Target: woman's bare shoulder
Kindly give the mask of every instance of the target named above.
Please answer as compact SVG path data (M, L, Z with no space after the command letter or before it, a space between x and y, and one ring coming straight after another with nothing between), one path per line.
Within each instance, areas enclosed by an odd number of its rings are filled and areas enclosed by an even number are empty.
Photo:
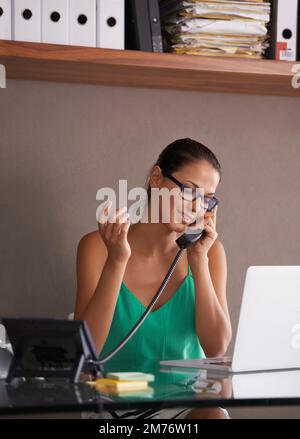
M88 252L88 254L94 257L97 257L102 258L107 255L107 250L104 242L98 230L95 230L84 235L80 240L78 244L78 254L82 254Z

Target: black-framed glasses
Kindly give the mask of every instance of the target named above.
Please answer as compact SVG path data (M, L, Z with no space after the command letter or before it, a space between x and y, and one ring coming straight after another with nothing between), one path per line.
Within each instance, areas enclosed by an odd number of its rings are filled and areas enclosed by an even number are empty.
M182 183L173 176L170 174L163 171L162 172L163 175L168 178L181 188L180 194L183 199L187 201L195 201L195 200L200 198L203 204L204 201L205 206L201 206L209 212L213 210L219 203L219 200L215 197L204 196L198 191L199 187L190 187Z

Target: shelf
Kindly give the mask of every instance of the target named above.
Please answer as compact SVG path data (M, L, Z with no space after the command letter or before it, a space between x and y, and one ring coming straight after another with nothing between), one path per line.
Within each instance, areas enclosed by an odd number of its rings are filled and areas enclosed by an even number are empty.
M16 79L109 85L118 86L143 87L198 91L240 93L289 96L295 96L300 97L300 89L294 89L291 84L293 63L270 60L258 60L203 56L145 52L140 51L107 49L25 42L0 40L0 63L6 67L7 78Z

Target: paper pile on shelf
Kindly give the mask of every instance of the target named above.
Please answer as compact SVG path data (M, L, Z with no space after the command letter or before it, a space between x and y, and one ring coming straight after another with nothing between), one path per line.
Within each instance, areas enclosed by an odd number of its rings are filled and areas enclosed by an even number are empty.
M202 0L160 0L160 10L162 26L166 50L180 54L213 55L230 56L252 58L262 58L269 46L268 24L270 20L271 10L271 3L262 1L247 1L217 0L206 1Z

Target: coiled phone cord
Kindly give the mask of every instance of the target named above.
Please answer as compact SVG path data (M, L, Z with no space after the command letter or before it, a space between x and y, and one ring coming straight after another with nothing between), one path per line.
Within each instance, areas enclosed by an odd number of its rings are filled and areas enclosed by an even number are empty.
M153 298L151 302L141 317L132 329L118 345L108 354L102 358L95 361L90 360L89 362L93 363L95 367L96 365L100 368L101 372L103 372L101 365L105 363L109 360L125 345L138 329L142 324L148 315L163 292L169 280L172 275L181 256L185 248L180 248L175 257L162 283L157 292Z

